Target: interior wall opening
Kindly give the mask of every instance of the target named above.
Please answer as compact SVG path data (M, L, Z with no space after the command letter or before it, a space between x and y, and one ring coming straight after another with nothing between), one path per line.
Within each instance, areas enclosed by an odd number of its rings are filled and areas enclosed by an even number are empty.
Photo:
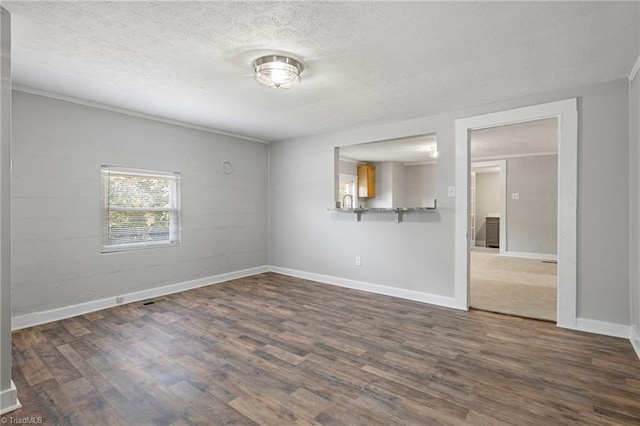
M558 187L557 276L557 326L572 329L578 328L577 307L577 195L578 112L576 97L563 100L511 109L465 118L457 119L455 125L456 155L456 171L455 175L456 191L455 238L455 279L454 292L456 305L462 309L469 309L469 263L470 259L469 218L470 138L472 131L488 128L549 118L557 118L558 132Z
M469 182L470 248L470 308L556 322L557 318L557 291L558 169L558 120L555 117L470 131L470 177Z

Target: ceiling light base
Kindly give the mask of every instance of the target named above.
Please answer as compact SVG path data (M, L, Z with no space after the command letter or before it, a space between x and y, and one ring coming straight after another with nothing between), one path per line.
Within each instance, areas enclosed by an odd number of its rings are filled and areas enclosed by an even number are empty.
M287 89L297 84L301 81L300 74L303 69L302 64L298 61L290 57L274 55L269 55L257 59L254 63L255 78L257 82L267 87Z

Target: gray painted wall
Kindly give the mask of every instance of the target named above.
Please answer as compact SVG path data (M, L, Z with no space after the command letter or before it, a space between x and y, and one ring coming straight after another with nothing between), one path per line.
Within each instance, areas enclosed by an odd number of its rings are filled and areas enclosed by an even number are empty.
M270 144L270 263L276 266L419 291L452 298L454 289L454 198L447 198L447 187L455 183L455 119L579 96L578 209L578 317L629 325L629 226L628 177L629 127L628 80L622 79L597 85L540 94L462 111L274 143ZM395 224L393 215L363 215L363 221L356 224L352 214L328 212L327 207L333 206L333 147L416 135L436 132L438 139L437 189L439 209L436 213L407 215L403 224ZM292 190L299 200L293 207L288 202ZM362 267L354 266L355 255L362 255ZM606 141L607 155L602 155L603 141ZM601 226L606 216L607 226Z
M360 204L370 207L423 207L431 207L436 197L437 168L435 163L427 164L404 165L398 162L384 164L380 162L375 164L378 196L367 203L366 199L360 200ZM357 163L339 160L339 173L357 175ZM385 184L379 181L385 179L391 179L391 193Z
M398 162L392 162L392 207L406 207L405 200L404 192L405 184L405 168L403 164Z
M365 199L364 206L371 208L379 208L406 207L404 200L405 170L403 164L393 161L385 161L383 162L372 162L371 164L375 166L376 188L376 196Z
M267 145L162 123L53 99L14 91L13 127L13 315L36 312L263 265L268 263L267 176ZM104 164L147 169L178 171L182 173L182 246L101 254L100 166ZM233 175L222 174L223 161L231 161L234 167ZM289 207L293 194L287 190ZM291 181L283 187L291 188Z
M436 196L436 169L435 164L406 166L400 162L392 161L371 163L376 167L376 196L366 200L366 206L370 208L424 207L433 206L433 200Z
M14 107L14 314L28 313L250 267L266 264L267 146L17 92ZM629 325L629 160L629 93L626 79L593 86L538 95L447 114L273 143L270 149L270 261L273 265L453 297L454 199L446 197L448 185L453 185L455 165L454 123L457 118L579 96L578 309L579 317ZM353 215L326 211L333 203L333 146L437 132L440 156L437 166L438 212L405 215L405 223L395 224L395 214L363 215L363 222L355 223ZM99 191L99 166L105 163L136 167L180 170L183 174L183 246L100 256ZM221 174L219 164L229 158L237 167L231 178ZM608 155L602 156L602 140L607 140ZM354 256L362 256L362 267L354 266ZM608 227L601 226L603 217L608 217ZM188 182L200 182L189 189ZM145 154L152 148L154 157Z
M623 145L622 141L629 139L628 110L629 106L628 79L624 79L609 88L601 85L591 98L583 97L579 105L578 184L578 316L622 324L630 324L628 294L621 286L622 282L628 283L628 237L629 231L628 142ZM602 155L603 141L606 141L606 155ZM603 219L608 223L602 227Z
M506 206L507 212L507 251L512 252L517 252L551 254L557 254L557 230L558 164L558 155L541 156L513 158L507 159L507 170L506 174L507 184L506 190L507 194ZM519 200L512 199L512 193L519 193Z
M405 166L404 202L406 207L429 207L433 206L434 199L437 198L437 166L434 162L433 164L409 165Z
M356 175L357 177L357 163L353 162L340 160L339 163L339 173L349 174L352 175Z
M364 200L364 206L371 208L388 208L392 206L393 202L393 167L392 162L387 161L383 162L371 162L370 164L375 167L375 197L371 197L365 198L359 201Z
M270 144L270 192L271 224L270 253L272 265L416 290L452 296L454 243L453 238L454 215L452 199L445 199L439 212L424 214L405 214L403 224L396 224L394 213L363 214L362 222L356 223L353 214L326 211L333 199L333 146L339 146L434 132L439 128L453 141L453 128L448 129L443 119L429 118L413 124L402 123L280 142ZM298 195L298 202L292 207L283 204L290 190ZM438 194L446 194L446 180L438 181ZM453 159L453 144L440 149ZM355 256L362 256L362 267L354 266ZM293 182L293 186L285 187L283 182Z
M483 247L486 240L486 218L489 213L500 212L500 185L499 172L492 172L488 173L476 173L476 242L482 242Z

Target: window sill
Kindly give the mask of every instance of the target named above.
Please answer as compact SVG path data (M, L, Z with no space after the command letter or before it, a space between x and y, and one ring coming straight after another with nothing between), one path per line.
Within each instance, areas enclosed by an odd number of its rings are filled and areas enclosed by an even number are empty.
M142 250L155 248L174 247L182 245L180 242L148 242L146 243L139 243L118 245L108 246L103 246L101 252L102 254L111 253L124 252Z

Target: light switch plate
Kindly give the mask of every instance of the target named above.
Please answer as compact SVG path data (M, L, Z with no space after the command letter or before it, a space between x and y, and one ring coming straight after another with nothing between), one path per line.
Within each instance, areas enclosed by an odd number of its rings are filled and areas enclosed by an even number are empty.
M456 193L455 186L449 186L448 189L448 197L450 197L451 198L456 196Z
M511 194L512 196L512 200L519 200L520 194L516 192L515 192Z

